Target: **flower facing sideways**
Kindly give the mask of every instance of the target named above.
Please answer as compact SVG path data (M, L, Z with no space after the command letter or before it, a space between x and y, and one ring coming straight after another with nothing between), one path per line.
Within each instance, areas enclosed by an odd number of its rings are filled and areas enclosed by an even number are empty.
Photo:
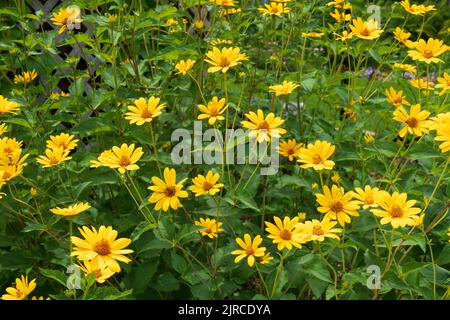
M283 81L283 83L278 85L274 85L269 87L270 91L275 93L275 96L286 95L287 95L293 92L293 90L300 86L299 85L293 82L289 81Z
M251 268L254 264L256 259L261 258L265 255L266 247L259 247L263 240L260 235L255 236L253 240L249 234L244 234L244 241L240 238L236 238L236 243L243 249L238 249L231 252L234 255L238 255L233 262L238 263L243 259L247 257L247 263Z
M438 77L437 80L439 83L435 85L435 88L441 89L441 91L439 92L439 96L440 95L446 94L449 90L450 92L450 76L446 71L443 75L443 77Z
M74 139L74 136L66 133L61 133L61 134L54 136L50 136L49 140L47 140L47 148L50 149L54 149L61 148L66 151L70 151L76 148L78 140L79 139Z
M289 13L290 9L283 3L277 2L271 2L268 4L264 4L264 7L262 7L258 8L258 12L259 11L264 15L270 15L281 16L282 14Z
M25 71L23 72L19 75L15 75L14 79L14 83L16 84L20 83L24 83L25 85L33 81L38 75L38 73L34 70L30 71Z
M85 273L86 276L92 273L95 273L97 283L103 283L109 278L114 275L115 272L110 269L107 265L103 265L101 269L98 264L98 260L94 259L92 260L82 260L83 264L79 265L81 270Z
M58 33L59 34L63 33L66 29L70 30L77 26L77 25L83 21L80 17L80 9L74 6L72 7L62 8L57 12L52 13L52 17L51 19L52 23L56 26L60 26Z
M120 266L117 261L121 261L128 264L131 260L124 255L134 252L130 249L125 249L131 242L131 240L127 238L121 238L117 239L118 232L110 226L106 227L102 225L97 232L94 226L92 229L85 226L78 229L84 239L73 236L71 237L71 241L75 247L70 256L77 256L80 261L88 260L93 263L97 264L100 269L107 267L111 269L114 272L120 272Z
M175 65L175 69L179 72L176 73L179 74L185 75L191 70L194 65L196 61L191 59L186 59L188 60L182 60Z
M9 113L12 114L17 114L17 112L16 112L20 107L21 106L17 103L9 100L1 95L0 96L0 115Z
M425 6L425 5L410 4L409 0L405 0L400 3L405 10L406 11L411 14L416 15L421 15L421 16L428 12L436 10L434 5Z
M363 209L378 207L378 201L380 193L379 189L377 188L372 188L371 186L367 185L364 188L364 189L357 187L353 193L353 197L356 199L358 204L362 205Z
M85 211L92 207L87 203L85 202L78 202L78 203L67 206L69 207L64 208L56 207L49 210L54 214L68 217L77 215L84 211Z
M46 149L45 151L45 155L41 155L37 158L37 162L43 166L44 168L49 167L56 166L62 163L71 159L72 157L68 156L70 151L65 150L62 148L58 148L54 149Z
M379 28L377 21L373 19L367 22L362 20L361 18L356 18L358 19L353 19L353 25L349 25L353 35L359 38L370 40L377 39L383 32L383 30Z
M429 126L430 130L436 130L437 134L435 138L436 141L442 142L439 147L443 153L450 151L450 112L445 113L441 113L431 119Z
M302 225L302 231L303 241L307 242L312 241L317 241L321 242L325 240L325 238L332 238L338 240L341 238L336 234L342 232L342 229L333 227L338 223L336 221L332 221L326 217L321 221L314 219L310 221L305 221Z
M36 280L34 279L29 282L28 280L28 276L23 276L22 274L21 278L17 278L15 282L15 287L9 287L6 289L6 293L2 295L1 299L4 300L22 300L26 299L29 294L36 288Z
M289 161L293 161L300 155L300 151L303 145L302 143L297 143L295 139L289 139L288 141L284 141L280 143L278 152L281 156L289 158Z
M150 203L155 203L155 210L163 209L164 213L168 211L170 207L175 210L183 206L178 198L187 198L188 196L187 191L183 190L183 185L186 179L184 179L177 183L176 180L176 173L175 169L165 168L163 173L164 177L164 181L156 176L152 177L153 186L148 187L149 190L153 191L153 193L149 199Z

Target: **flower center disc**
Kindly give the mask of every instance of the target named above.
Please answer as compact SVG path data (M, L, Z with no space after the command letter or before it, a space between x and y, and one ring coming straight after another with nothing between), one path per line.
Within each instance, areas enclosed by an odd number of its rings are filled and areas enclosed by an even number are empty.
M205 181L203 185L203 189L206 191L208 191L212 188L212 184L210 182L206 181Z
M130 164L130 160L128 156L124 155L122 155L120 161L119 160L119 165L123 167L128 165Z
M169 186L167 187L165 192L166 196L171 197L173 197L174 196L176 192L175 187L171 186Z
M314 226L312 231L314 235L323 235L324 233L320 226Z
M343 207L342 203L339 200L338 202L334 202L331 206L330 208L332 211L337 213L338 212L342 211Z
M230 63L227 57L221 57L220 65L221 67L225 67L229 66Z
M265 120L261 122L258 127L260 129L269 130L270 128L270 127L266 120Z
M428 49L426 50L424 50L423 55L425 58L432 58L433 56L433 51Z
M390 213L391 217L394 218L399 218L403 216L403 212L402 207L401 209L398 205L394 205L391 210Z
M314 164L318 164L322 162L322 159L320 155L318 154L314 154L312 158Z
M290 240L292 237L292 235L290 231L286 230L283 230L281 231L279 236L284 240Z
M101 241L96 243L93 248L93 251L97 252L98 254L103 256L111 253L111 248L109 244L106 240L102 239Z
M416 119L418 118L412 117L411 117L406 120L406 123L409 127L414 128L418 126L418 122L420 122Z

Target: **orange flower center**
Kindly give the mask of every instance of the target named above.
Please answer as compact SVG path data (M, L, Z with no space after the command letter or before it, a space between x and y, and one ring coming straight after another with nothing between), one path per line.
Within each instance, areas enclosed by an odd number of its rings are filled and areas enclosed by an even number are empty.
M411 117L407 119L406 122L407 125L412 128L416 128L417 127L419 123L418 119L414 117Z
M320 164L322 161L322 157L318 154L314 154L312 158L314 164Z
M141 116L142 118L147 119L152 118L152 116L153 116L151 111L147 108L146 108L142 111Z
M93 250L94 251L100 255L104 256L110 254L111 252L111 248L109 242L104 239L101 240L94 245Z
M425 51L424 49L423 55L424 57L428 59L428 58L432 58L434 55L432 50L428 49L426 49Z
M391 208L390 215L393 218L401 218L403 216L403 212L402 208L401 208L397 205L395 205Z
M393 99L394 104L401 104L403 100L403 98L401 97L397 97Z
M332 206L331 204L330 208L332 211L337 213L343 210L343 204L339 201L332 203Z
M165 193L167 197L171 197L175 196L176 192L176 190L174 186L167 186L165 192Z
M314 226L312 230L312 233L315 235L319 235L319 236L324 234L324 233L321 227L319 226Z
M7 171L4 171L3 176L2 174L2 179L5 180L6 180L10 179L12 175L11 172Z
M269 130L270 128L270 127L266 120L263 120L258 126L259 129Z
M294 150L292 149L288 149L287 152L289 155L293 155L294 154Z
M120 159L119 164L121 167L125 167L129 165L131 161L130 162L130 158L126 155L122 155Z
M209 191L213 186L210 182L206 181L205 181L203 185L203 189L206 191Z
M58 159L55 157L50 157L49 160L49 164L51 165L55 165L59 163L59 159Z
M253 248L251 247L247 247L246 250L247 255L253 255L255 252Z
M227 57L221 57L221 60L219 65L222 67L228 67L230 63L230 62Z
M373 204L374 202L374 200L372 196L366 196L365 201L366 204Z
M363 36L370 36L371 33L370 32L367 28L365 28L359 33Z
M96 278L98 278L102 277L102 274L101 269L97 269L96 271L95 269Z
M279 11L277 7L272 7L270 11L273 13L278 13Z
M292 236L291 232L288 230L282 230L279 235L281 239L286 240L291 240Z

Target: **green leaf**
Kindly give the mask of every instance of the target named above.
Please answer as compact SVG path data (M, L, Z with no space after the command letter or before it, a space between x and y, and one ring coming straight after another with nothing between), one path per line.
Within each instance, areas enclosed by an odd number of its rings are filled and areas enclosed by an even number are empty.
M175 270L179 273L182 274L186 271L187 267L187 263L184 258L173 251L171 255L171 264L174 269Z
M65 287L66 287L67 280L67 276L64 272L56 270L40 268L40 274L48 278L52 279L56 281Z

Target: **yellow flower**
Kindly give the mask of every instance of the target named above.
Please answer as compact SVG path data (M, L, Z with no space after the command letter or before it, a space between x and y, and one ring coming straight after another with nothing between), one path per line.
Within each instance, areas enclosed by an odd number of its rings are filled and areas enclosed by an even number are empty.
M212 239L218 237L218 234L223 232L225 231L221 228L222 222L218 222L214 219L207 218L205 219L201 218L197 221L193 221L196 226L204 227L206 229L201 229L197 231L203 236L206 236Z
M355 201L360 205L362 205L363 209L373 208L378 207L378 203L377 202L379 198L380 192L379 193L379 188L372 188L371 186L367 185L363 188L365 189L359 188L360 187L355 188L355 192L352 192L353 197L359 201Z
M8 131L8 126L6 124L2 123L1 125L0 123L0 136L4 134L4 133Z
M301 232L300 225L298 216L292 219L286 216L283 221L278 217L274 215L274 220L275 224L265 221L266 226L266 230L270 235L267 237L273 240L273 243L277 244L277 249L280 251L286 248L289 250L294 246L300 249L302 247L300 243L304 243Z
M298 87L300 85L290 81L283 81L283 83L278 85L274 85L269 87L270 91L275 93L276 96L285 95L292 93L292 91Z
M307 148L303 147L300 151L300 154L298 162L303 164L300 165L301 168L314 168L314 170L319 171L324 169L329 170L333 169L334 165L335 165L334 161L328 159L334 152L335 146L328 142L324 141L317 140L314 144L308 144Z
M213 47L211 50L206 53L207 60L206 58L205 61L213 66L208 68L208 73L212 73L220 71L225 74L228 70L228 69L236 66L241 63L241 61L247 60L248 58L244 53L240 53L240 49L237 47L226 47L221 50L217 47Z
M72 7L62 8L57 12L52 13L52 17L51 20L53 24L60 27L58 34L60 34L66 30L66 29L71 30L78 24L84 21L80 17L80 9L75 6Z
M115 272L106 264L105 264L100 268L98 263L98 259L95 259L91 260L82 260L83 264L79 265L81 270L84 272L86 276L92 273L95 273L97 283L103 283L109 278L114 275Z
M106 13L105 16L106 17L107 17L109 23L111 23L111 24L116 22L118 18L119 17L115 14Z
M194 25L196 29L200 29L204 28L205 24L204 24L203 20L195 20L194 23Z
M91 160L91 167L105 166L113 169L117 169L122 175L127 171L139 170L139 166L135 164L143 156L143 152L141 147L135 148L135 144L128 145L124 143L120 147L114 146L111 150L107 150L101 153L97 160Z
M416 15L423 15L428 12L436 10L434 5L425 6L425 5L410 4L409 0L405 0L400 3L405 10L411 14Z
M21 278L16 278L15 285L15 287L9 287L6 289L6 293L2 295L2 300L22 300L26 299L29 294L36 288L36 284L35 279L34 279L29 282L28 281L28 276L23 276L22 274Z
M301 222L305 221L306 217L306 212L298 212L297 217L299 218L299 222Z
M230 40L219 39L215 39L211 41L208 43L212 46L215 46L228 44L231 45L232 43L232 41Z
M352 32L352 34L359 38L370 40L376 39L380 36L383 31L383 30L379 28L377 21L373 19L367 22L362 20L361 18L356 18L358 19L353 19L353 25L349 25Z
M353 37L353 33L349 32L345 30L342 32L342 35L336 34L338 33L332 33L336 36L336 40L341 41L345 41L351 39Z
M76 148L78 140L79 139L74 139L75 137L66 133L61 133L60 135L52 136L50 136L50 138L47 142L47 148L50 149L54 149L61 148L66 151L70 151Z
M325 217L321 221L314 219L311 221L305 221L302 225L302 229L303 241L307 242L312 241L316 241L323 242L327 238L332 238L338 240L341 238L336 234L342 232L342 229L333 227L338 223Z
M225 105L226 101L225 98L223 98L219 100L217 96L214 96L210 102L208 102L207 106L206 106L202 104L197 105L198 109L202 112L198 117L199 120L206 119L208 119L208 123L211 125L214 125L216 121L220 121L225 119L224 118L221 114L228 108L228 105Z
M340 176L336 171L331 178L332 182L336 184L340 184L339 183L341 179Z
M255 258L260 258L265 255L266 247L259 247L263 240L258 234L253 240L249 234L244 234L244 241L240 238L236 238L236 243L244 250L235 250L230 253L237 256L233 262L238 263L243 259L247 257L247 263L251 268L255 262Z
M441 90L439 93L439 95L443 95L444 94L448 92L446 91L450 91L450 75L446 72L444 72L443 77L438 77L437 80L439 83L435 85L435 88L440 88Z
M237 3L233 0L208 0L212 3L215 3L216 5L225 6L232 6L236 4Z
M375 133L367 131L366 131L364 135L364 139L367 144L372 144L374 142L375 138Z
M408 64L394 63L393 67L396 68L401 69L407 72L414 74L418 71L417 70L415 66Z
M403 90L396 91L394 88L390 87L390 88L385 90L385 94L387 98L388 103L396 107L401 107L399 106L405 105L410 106L410 104L406 99L406 98L403 94Z
M17 112L16 112L20 107L21 106L17 103L12 101L10 101L6 98L4 98L1 94L0 97L0 115L8 113L15 114L17 114Z
M32 187L31 186L30 191L31 196L36 197L38 194L38 192L36 188Z
M412 226L417 227L423 224L423 220L425 216L423 213L419 216L412 216L413 222Z
M21 83L27 84L34 80L38 75L38 73L34 70L30 71L26 71L19 75L15 75L14 79L14 83L16 84Z
M347 223L351 222L350 216L359 216L358 209L359 211L359 206L358 201L353 200L353 196L352 192L345 193L344 188L333 185L331 189L324 185L323 194L318 193L314 195L316 195L316 199L320 206L317 210L321 213L324 213L326 217L332 220L337 220L339 224L343 226Z
M185 179L177 183L176 180L176 173L175 169L165 168L163 173L164 177L164 181L161 179L155 176L152 177L153 186L148 187L149 190L153 191L153 193L149 199L150 203L156 203L155 208L157 211L162 208L164 212L168 211L170 207L175 210L183 206L178 198L187 198L188 194L186 190L182 190Z
M85 202L79 202L68 206L67 208L64 208L56 207L49 210L54 214L69 217L77 215L84 211L92 207L87 203Z
M265 141L269 142L271 137L277 138L281 135L287 132L284 128L278 128L285 122L279 117L275 117L274 113L269 113L265 118L262 110L258 108L257 113L251 111L245 114L246 118L251 121L240 121L243 127L251 130L248 137L255 137L259 143Z
M394 228L403 227L407 225L410 226L414 226L415 220L419 217L417 216L421 211L421 209L414 207L417 201L413 200L407 201L407 194L405 193L394 192L392 195L386 192L382 192L381 196L379 201L380 209L372 209L371 211L375 216L382 217L381 224L386 224L390 223Z
M71 241L75 247L71 253L71 256L77 256L80 261L88 260L92 263L97 265L101 269L108 267L114 272L120 272L120 266L117 261L121 261L128 264L131 260L124 255L134 252L130 249L125 249L131 242L131 240L127 238L116 239L118 234L119 233L110 226L106 227L102 225L97 232L96 227L92 227L92 230L85 226L78 229L84 239L73 236L71 237Z
M422 93L425 95L426 95L430 94L428 93L435 90L434 89L433 84L429 81L428 80L426 81L422 79L414 79L409 81L409 83L414 87L421 90L425 90L426 91Z
M42 296L39 297L33 296L31 300L51 300L49 297L45 298Z
M437 135L435 138L436 141L440 141L442 142L439 147L443 153L450 151L450 112L442 113L437 115L436 117L432 118L429 124L429 129L437 131Z
M175 20L176 19L170 18L165 21L166 25L171 26L177 26L178 24L179 23Z
M334 6L335 8L339 8L348 9L352 8L351 4L347 3L344 2L347 0L336 0L327 3L327 6Z
M428 122L427 120L431 112L425 111L420 111L421 107L419 103L415 105L411 106L410 110L410 114L402 107L397 108L394 112L394 120L404 123L405 125L399 132L399 137L404 137L408 132L417 136L422 136L423 134L428 132L427 126Z
M155 118L161 114L162 109L166 108L164 103L160 103L160 98L152 96L147 100L142 97L134 101L134 106L128 106L128 111L125 115L125 119L129 120L130 124L142 125L147 122L151 122Z
M304 31L301 35L304 37L319 38L323 36L324 34L325 33L312 32L304 33Z
M408 46L410 45L411 41L407 42L411 35L411 33L405 31L399 27L397 27L394 32L394 39L401 43ZM408 42L408 45L407 44Z
M70 151L65 150L62 148L56 148L54 149L46 149L45 151L45 155L41 155L37 158L37 162L43 166L44 168L49 167L56 166L62 163L71 159L73 158L69 156L68 155Z
M181 60L181 61L177 63L175 67L178 71L176 74L181 74L185 75L191 70L194 65L196 61L194 60L188 59L186 60Z
M278 152L281 155L288 158L290 162L291 161L294 161L295 158L299 157L300 153L300 149L302 148L303 144L301 143L297 143L295 139L289 139L288 141L284 141L280 143Z
M270 4L264 4L264 7L259 7L258 10L259 11L264 15L271 15L280 16L285 13L289 13L290 9L283 3L274 2L270 2Z
M206 177L200 174L196 177L192 179L193 185L188 188L195 193L196 198L197 197L208 194L213 196L220 191L220 190L224 185L221 183L217 183L220 177L218 173L214 173L210 170L207 174Z
M413 50L408 50L408 55L414 60L422 61L428 64L432 63L444 62L437 57L445 53L449 50L448 46L443 44L443 41L437 39L429 38L427 42L421 38L419 41L413 43Z
M269 253L265 254L265 255L261 257L257 257L256 260L259 264L266 264L271 263L269 262L273 260L273 257L269 254L271 253Z
M221 9L219 12L219 16L226 16L237 13L241 12L241 9L239 8L228 8L226 9Z
M62 91L60 92L52 92L50 95L50 99L55 100L56 100L56 101L60 99L60 97L66 97L70 96L70 93L66 93Z
M331 13L330 12L330 16L334 18L338 24L339 23L346 21L350 21L351 19L351 14L345 13L345 11L339 12L336 8L335 11Z

